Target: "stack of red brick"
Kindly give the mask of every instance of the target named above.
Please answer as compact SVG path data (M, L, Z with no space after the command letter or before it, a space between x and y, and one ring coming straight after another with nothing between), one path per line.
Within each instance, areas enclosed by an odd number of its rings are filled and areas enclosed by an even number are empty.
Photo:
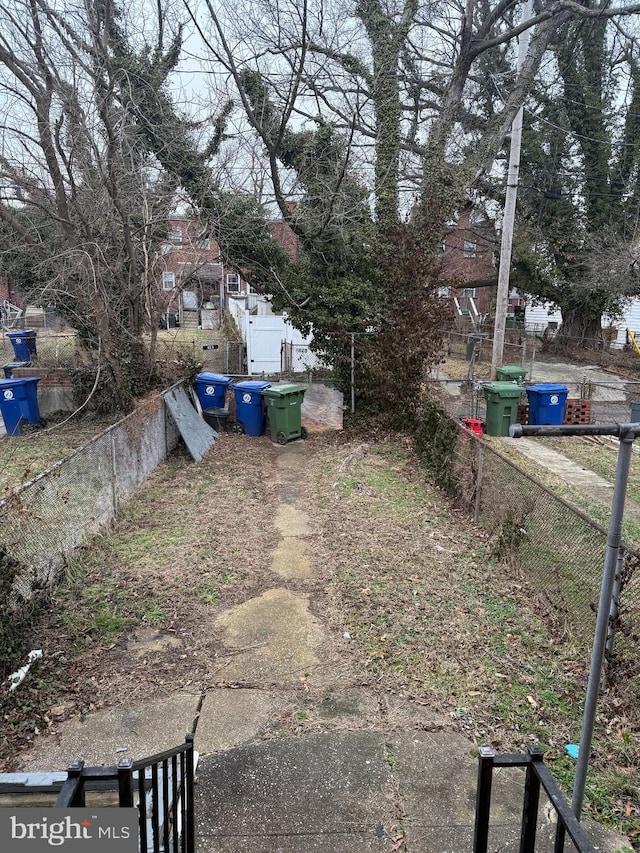
M565 408L564 421L565 424L589 424L591 421L591 401L580 399L567 399ZM518 406L517 417L517 423L525 425L529 423L529 407L528 403L523 403Z

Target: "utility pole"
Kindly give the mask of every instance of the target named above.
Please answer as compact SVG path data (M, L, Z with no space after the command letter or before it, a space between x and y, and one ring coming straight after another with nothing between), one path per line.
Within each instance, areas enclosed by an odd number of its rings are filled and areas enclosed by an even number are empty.
M509 281L514 227L519 176L521 141L524 109L522 105L512 122L511 133L509 165L503 218L494 329L491 370L492 379L496 379L496 368L502 365L509 287ZM530 29L525 29L519 37L517 68L519 73L524 64L528 50L530 38ZM528 20L532 15L532 0L527 0L523 7L522 20Z

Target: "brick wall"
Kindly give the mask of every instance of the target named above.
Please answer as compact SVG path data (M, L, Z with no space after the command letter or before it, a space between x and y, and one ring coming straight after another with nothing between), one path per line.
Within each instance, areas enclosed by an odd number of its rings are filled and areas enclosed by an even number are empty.
M40 381L37 388L38 407L41 415L45 416L58 411L73 411L75 407L73 401L72 384L69 372L66 368L49 368L41 369L37 367L15 368L12 373L13 378L39 377Z

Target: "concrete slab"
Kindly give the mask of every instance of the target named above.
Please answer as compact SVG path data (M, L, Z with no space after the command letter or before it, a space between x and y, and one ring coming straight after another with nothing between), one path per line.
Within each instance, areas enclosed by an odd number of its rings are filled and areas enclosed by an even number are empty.
M280 532L282 536L296 537L303 537L311 534L312 530L307 513L300 509L294 505L287 503L282 503L278 506L274 522L274 527Z
M282 539L277 545L273 552L271 569L285 579L293 578L309 578L312 574L312 568L310 560L306 553L304 541L296 537L288 537Z
M626 401L625 386L625 381L595 365L573 365L560 362L546 362L536 360L531 364L524 365L530 370L525 384L556 383L567 385L570 397L579 396L581 387L590 382L592 394L591 399L595 401Z
M383 734L365 732L324 734L277 741L237 749L225 754L202 759L199 768L199 782L196 788L197 832L200 850L345 850L335 842L359 838L364 850L381 848L370 845L379 843L377 828L386 827L394 816L393 807L388 799L390 776ZM324 836L325 847L311 846L307 842Z
M473 849L473 825L459 826L405 826L405 847L406 853L470 853ZM492 853L519 853L519 827L512 831L499 827L492 827L489 834L488 850ZM536 847L537 853L542 852Z
M475 797L477 777L477 761L470 756L472 744L465 738L453 732L402 732L390 734L388 741L388 747L398 779L400 799L403 805L406 824L437 827L456 826L473 826L475 811ZM455 768L455 785L444 784L444 780L451 779L452 768Z
M428 853L457 853L471 849L475 816L475 800L477 781L477 760L471 753L475 746L465 738L452 732L404 732L389 736L388 747L398 779L398 796L404 812L403 827L407 837L407 850ZM525 775L523 769L502 769L494 770L492 793L490 850L518 852ZM555 813L548 806L546 798L542 798L539 812L536 850L540 853L552 853L556 830ZM585 818L584 826L594 845L600 851L618 851L626 849L628 841ZM573 845L567 841L565 853L571 853Z
M187 732L193 731L193 725L201 695L182 691L129 708L117 708L92 712L83 717L69 720L58 725L59 736L37 739L32 750L25 754L25 759L40 771L63 771L71 761L82 758L87 766L114 765L121 757L143 758L182 744Z
M282 705L282 701L273 694L255 689L213 689L208 691L204 699L197 724L194 742L195 748L201 756L230 749L256 737L274 710Z
M306 445L304 441L295 441L284 446L274 445L279 451L275 459L275 465L278 477L280 477L283 471L288 472L293 471L298 474L302 463L301 459L306 452Z
M377 697L363 688L352 688L336 689L326 692L318 703L314 705L314 711L321 720L328 721L341 721L345 723L350 722L353 727L353 720L365 721L382 726L380 703Z
M334 833L330 835L303 833L297 836L290 834L281 836L275 835L260 839L260 846L256 847L256 837L247 837L215 839L207 837L196 839L196 853L270 853L342 853L355 851L357 853L388 853L391 846L387 837L372 838L370 834L344 833Z
M288 679L296 680L299 676L310 673L318 663L317 654L324 636L321 624L309 611L310 596L281 589L272 589L221 614L215 622L224 632L224 642L231 649L236 649L238 653L228 658L214 674L215 678L231 681L270 683Z

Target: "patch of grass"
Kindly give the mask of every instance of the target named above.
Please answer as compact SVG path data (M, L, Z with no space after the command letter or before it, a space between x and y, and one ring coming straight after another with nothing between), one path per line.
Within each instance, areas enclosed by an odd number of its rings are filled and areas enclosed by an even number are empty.
M604 527L608 527L610 512L610 501L597 502L588 491L573 486L560 479L547 469L517 451L517 446L498 440L494 442L499 453L508 457L520 468L581 510ZM597 474L613 486L615 479L617 456L617 445L607 442L594 444L589 438L576 436L565 438L545 437L537 440L585 468ZM627 493L629 498L640 503L640 454L635 452L632 456ZM625 517L623 521L623 540L633 545L640 545L640 523Z
M224 586L232 585L238 583L240 579L239 573L226 571L216 571L203 574L199 579L194 591L198 598L207 604L216 604L220 601L221 591Z
M325 512L326 529L341 531L342 518L371 518L363 513L364 505L371 503L377 527L364 527L363 532L337 537L324 558L341 564L332 581L334 601L362 659L363 672L378 687L385 687L440 711L479 743L490 743L499 751L525 751L533 741L541 744L554 771L565 766L564 746L579 739L588 664L588 645L558 632L553 622L547 625L523 570L516 573L509 563L493 558L489 548L478 544L477 534L462 518L430 511L431 505L442 500L428 483L408 479L410 456L400 469L397 448L387 458L382 444L376 453L354 463L349 476L365 488L347 490ZM594 746L593 780L587 792L591 812L621 831L628 831L629 823L623 811L639 809L638 792L640 777L640 741L630 729L618 732L611 723L622 716L640 722L634 694L622 681L602 700ZM561 552L549 550L544 569L570 590L576 587L576 578L563 580L567 559ZM555 518L527 519L529 533L514 549L529 566L535 523L556 524ZM584 576L578 584L590 595ZM623 797L635 784L635 796Z
M51 417L45 429L33 429L25 430L22 436L0 437L0 496L4 496L49 468L97 435L114 422L115 418L99 419L91 419L75 418L65 423L56 424L56 418Z
M133 623L132 619L126 617L115 609L105 605L100 605L96 610L93 617L93 632L101 639L107 642L123 633L129 625Z
M163 608L159 604L155 604L149 609L144 612L142 616L143 621L153 625L157 625L164 621L165 615Z

